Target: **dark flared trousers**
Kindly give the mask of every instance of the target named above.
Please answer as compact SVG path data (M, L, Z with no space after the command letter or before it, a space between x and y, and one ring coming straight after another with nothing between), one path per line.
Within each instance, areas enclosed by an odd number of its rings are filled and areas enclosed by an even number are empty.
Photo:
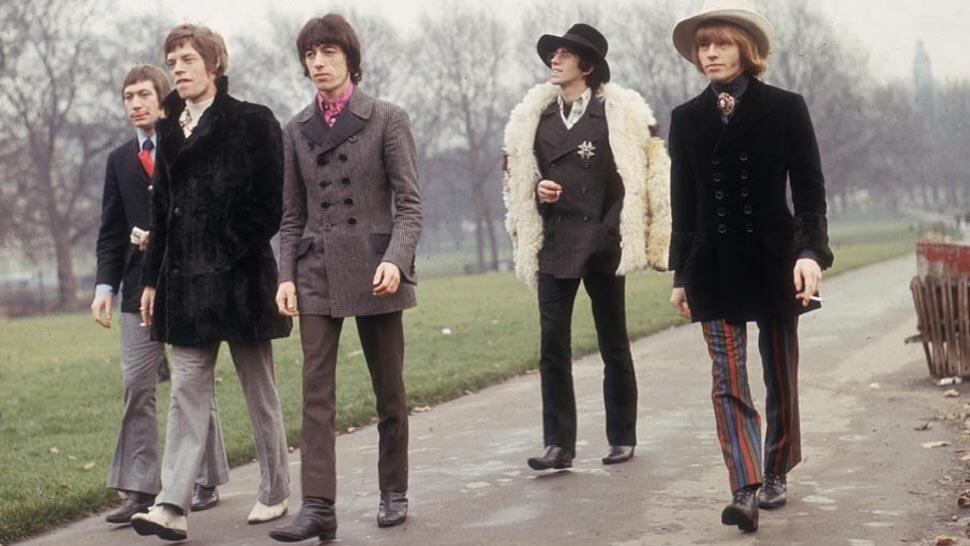
M301 438L301 483L303 497L322 497L332 501L336 499L335 420L335 378L338 343L344 319L317 315L301 315L299 320L304 361L303 370L303 426ZM402 311L379 315L356 317L358 333L371 378L378 414L379 454L378 468L380 492L406 492L408 487L408 411L403 375L404 342Z
M540 368L543 408L544 442L546 446L557 446L575 452L577 422L575 397L572 374L571 322L575 298L581 280L590 298L600 353L604 364L603 392L606 415L606 431L609 445L636 446L637 384L626 326L625 305L625 279L608 273L589 273L581 279L558 279L546 274L539 274L538 291L541 335Z

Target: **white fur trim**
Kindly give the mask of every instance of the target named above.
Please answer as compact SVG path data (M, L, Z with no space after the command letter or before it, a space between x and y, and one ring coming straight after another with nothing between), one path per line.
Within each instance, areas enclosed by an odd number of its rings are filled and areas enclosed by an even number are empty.
M599 96L604 98L610 145L625 191L620 223L620 232L622 243L621 260L616 274L624 275L651 267L662 271L666 268L670 234L669 159L661 139L650 137L650 127L656 123L651 108L637 92L611 84L604 84ZM543 223L536 204L536 188L540 174L534 151L535 136L542 112L558 96L558 86L546 83L533 87L513 110L505 130L504 150L507 158L506 172L503 182L503 196L507 210L506 227L512 239L516 276L532 288L537 286L538 256L543 240Z

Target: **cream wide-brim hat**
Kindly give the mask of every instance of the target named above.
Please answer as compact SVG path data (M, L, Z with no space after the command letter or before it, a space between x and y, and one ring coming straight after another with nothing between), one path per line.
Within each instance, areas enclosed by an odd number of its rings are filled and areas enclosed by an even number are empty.
M693 62L694 38L697 30L702 24L714 21L723 21L737 25L749 33L755 41L762 55L766 57L769 53L774 34L774 30L769 21L757 11L753 2L749 0L706 0L699 12L678 22L673 29L673 43L678 52L689 61Z

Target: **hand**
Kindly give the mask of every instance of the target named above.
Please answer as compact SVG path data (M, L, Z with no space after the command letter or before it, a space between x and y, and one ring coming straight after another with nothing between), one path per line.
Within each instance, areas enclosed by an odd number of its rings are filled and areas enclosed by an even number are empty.
M821 269L815 260L808 258L803 258L796 261L793 272L794 280L794 285L797 299L801 299L803 307L807 307L811 301L811 297L814 296L821 287L822 275Z
M686 290L683 288L676 287L672 289L672 293L670 298L670 302L677 311L679 315L689 320L691 319L691 311L687 301Z
M550 204L557 202L562 194L562 187L558 184L550 180L543 180L538 183L537 189L540 202Z
M138 244L139 250L143 252L146 250L148 245L150 236L150 232L145 231Z
M378 266L373 279L373 294L376 296L386 296L395 294L400 284L400 271L398 267L392 263L388 262L383 262Z
M280 283L276 296L276 301L279 313L283 316L290 317L295 317L299 315L297 307L296 287L294 282L290 281Z
M96 295L91 305L92 316L97 323L106 328L110 328L112 297L110 294L103 294L101 295Z
M150 326L152 323L156 290L155 288L146 286L141 297L140 308L143 326Z

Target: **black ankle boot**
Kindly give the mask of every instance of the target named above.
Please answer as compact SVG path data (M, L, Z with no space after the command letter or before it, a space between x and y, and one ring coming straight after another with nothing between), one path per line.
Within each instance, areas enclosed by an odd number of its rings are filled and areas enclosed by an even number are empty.
M337 524L333 501L319 497L304 497L299 513L290 524L276 527L269 532L269 536L275 540L282 542L297 542L317 537L322 541L330 541L336 538Z
M787 484L786 475L782 474L766 474L763 485L758 494L758 503L760 508L767 509L779 508L787 503Z
M725 507L722 513L722 523L726 525L735 525L744 532L755 532L758 528L759 513L756 495L758 486L748 486L738 490L734 493L732 503Z

